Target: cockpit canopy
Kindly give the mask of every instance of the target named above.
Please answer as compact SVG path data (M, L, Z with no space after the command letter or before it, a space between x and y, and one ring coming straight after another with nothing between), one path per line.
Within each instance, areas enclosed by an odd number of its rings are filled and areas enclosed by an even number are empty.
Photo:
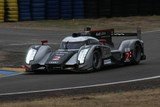
M90 45L99 44L99 40L93 37L88 36L84 36L74 37L71 36L64 38L61 43L60 48L61 49L78 49L85 45Z
M62 42L60 46L60 49L79 49L81 46L86 45L86 42Z

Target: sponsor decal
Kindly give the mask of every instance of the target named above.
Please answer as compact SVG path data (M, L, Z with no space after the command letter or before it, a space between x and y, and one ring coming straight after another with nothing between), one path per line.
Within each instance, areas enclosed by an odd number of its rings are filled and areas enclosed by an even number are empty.
M56 56L63 56L65 55L61 53L57 53Z
M112 64L111 59L107 59L105 60L104 61L105 66L107 64Z
M49 64L58 64L58 62L54 61L50 61Z
M58 56L54 56L53 59L54 60L56 61L60 59L62 57Z

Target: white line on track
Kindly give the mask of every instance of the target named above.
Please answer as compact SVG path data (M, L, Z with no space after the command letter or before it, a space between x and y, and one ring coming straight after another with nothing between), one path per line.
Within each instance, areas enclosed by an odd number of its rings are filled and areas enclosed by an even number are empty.
M136 79L124 81L115 82L107 83L100 84L90 85L84 86L70 87L64 88L50 89L44 90L30 91L19 92L9 93L0 94L0 96L6 96L15 95L30 94L35 93L50 92L58 91L71 90L77 89L90 88L97 87L106 86L120 84L129 83L133 82L137 82L147 80L157 79L160 78L160 74L159 76L148 77L139 79Z
M141 32L144 34L149 33L160 32L160 30L155 30L151 31Z

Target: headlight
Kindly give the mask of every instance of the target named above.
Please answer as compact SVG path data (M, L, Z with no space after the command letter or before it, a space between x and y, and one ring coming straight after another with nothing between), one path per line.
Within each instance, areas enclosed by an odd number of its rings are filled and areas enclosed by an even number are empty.
M37 52L38 51L32 48L28 51L28 53L26 57L26 63L29 64L31 60L33 60Z
M89 48L88 48L81 50L78 56L78 61L80 61L80 64L83 64L86 56L89 50Z

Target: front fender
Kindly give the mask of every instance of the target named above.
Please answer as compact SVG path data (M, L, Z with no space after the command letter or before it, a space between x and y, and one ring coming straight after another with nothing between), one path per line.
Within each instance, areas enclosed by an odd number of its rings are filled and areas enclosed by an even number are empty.
M29 50L32 49L36 50L37 51L34 57L34 59L29 62L30 65L39 64L40 65L44 65L48 59L51 53L52 53L51 48L50 46L46 45L34 45L30 47ZM27 54L28 56L28 53ZM26 57L27 59L27 56Z
M79 69L82 70L92 70L93 55L93 53L96 49L97 50L100 52L103 59L111 56L111 52L109 47L98 45L89 45L81 47L79 51L78 52L77 58L78 62L77 60L79 67ZM78 59L79 54L80 56L80 52L84 49L89 49L85 57L84 62L82 65Z
M92 54L94 49L96 48L96 45L91 45L93 46L90 45L85 46L81 47L79 51L78 52L77 59L78 65L79 70L88 70L92 69L92 60L93 54ZM79 60L78 61L79 58L78 57L80 57L80 52L85 49L88 49L88 51L85 57L84 58L84 63L80 63L82 62Z

